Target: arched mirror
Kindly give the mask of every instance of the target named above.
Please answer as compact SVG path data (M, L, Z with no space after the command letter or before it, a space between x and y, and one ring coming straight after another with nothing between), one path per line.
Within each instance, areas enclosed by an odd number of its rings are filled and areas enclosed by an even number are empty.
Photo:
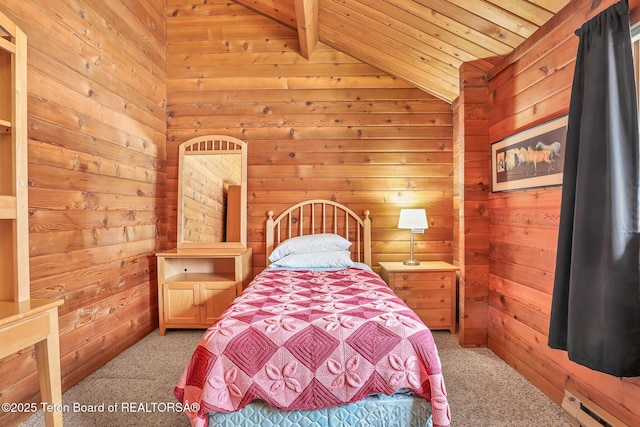
M178 249L199 248L246 247L247 173L247 143L231 136L208 135L191 139L179 145L178 196L177 210L178 218L177 242Z

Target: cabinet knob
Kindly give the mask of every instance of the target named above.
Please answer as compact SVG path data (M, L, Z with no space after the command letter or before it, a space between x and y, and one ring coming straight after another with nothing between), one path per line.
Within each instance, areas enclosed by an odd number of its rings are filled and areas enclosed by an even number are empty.
M407 280L408 276L407 274L403 274L403 280Z

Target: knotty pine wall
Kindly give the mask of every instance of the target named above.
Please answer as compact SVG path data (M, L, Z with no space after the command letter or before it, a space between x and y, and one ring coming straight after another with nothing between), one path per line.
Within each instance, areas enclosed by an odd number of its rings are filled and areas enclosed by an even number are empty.
M31 297L36 298L64 298L65 302L60 308L60 344L63 391L69 388L157 327L157 291L154 252L166 246L165 189L166 165L165 74L166 47L165 6L162 0L119 0L84 2L69 0L0 0L0 9L18 24L28 37L28 152ZM33 347L0 360L0 401L5 402L40 402ZM20 414L2 413L0 425L13 425Z
M593 371L569 361L565 352L550 349L547 344L560 210L561 187L490 194L488 198L489 206L489 268L488 343L490 348L559 404L566 388L575 388L630 425L640 425L640 378L620 379ZM538 33L519 48L499 66L489 72L489 137L487 143L498 141L519 131L567 113L568 109L578 40L573 32L589 19L615 2L611 0L603 1L576 0L572 2Z
M409 250L409 232L396 229L400 208L405 207L425 207L430 228L416 238L416 258L452 261L453 218L452 113L449 104L327 46L319 44L309 61L300 56L296 31L266 18L239 5L222 0L202 2L169 0L167 11L168 42L167 97L168 134L167 171L169 215L169 240L175 242L176 182L178 144L192 137L205 134L226 134L248 141L248 243L253 249L254 273L262 270L265 264L264 229L267 211L271 209L278 213L290 205L305 199L316 198L331 199L345 204L358 213L370 209L373 226L373 262L407 259Z

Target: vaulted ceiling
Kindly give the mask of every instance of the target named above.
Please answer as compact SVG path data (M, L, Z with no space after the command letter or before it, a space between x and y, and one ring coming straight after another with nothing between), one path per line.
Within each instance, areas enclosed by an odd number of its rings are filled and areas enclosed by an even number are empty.
M333 47L449 102L459 96L459 66L465 62L475 61L476 65L488 70L522 43L566 5L571 0L235 0L235 2L298 30L301 55L309 59L318 41Z

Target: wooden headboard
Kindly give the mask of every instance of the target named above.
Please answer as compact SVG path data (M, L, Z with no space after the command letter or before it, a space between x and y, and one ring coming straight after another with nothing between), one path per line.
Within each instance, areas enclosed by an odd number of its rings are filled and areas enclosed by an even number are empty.
M274 212L270 210L267 214L268 218L266 224L266 265L269 266L269 256L277 245L288 238L306 235L324 233L331 233L338 234L353 243L350 249L353 261L365 263L371 267L371 221L369 217L370 211L364 210L362 218L344 205L328 200L315 199L301 202L290 207L280 214L277 218L273 218Z

